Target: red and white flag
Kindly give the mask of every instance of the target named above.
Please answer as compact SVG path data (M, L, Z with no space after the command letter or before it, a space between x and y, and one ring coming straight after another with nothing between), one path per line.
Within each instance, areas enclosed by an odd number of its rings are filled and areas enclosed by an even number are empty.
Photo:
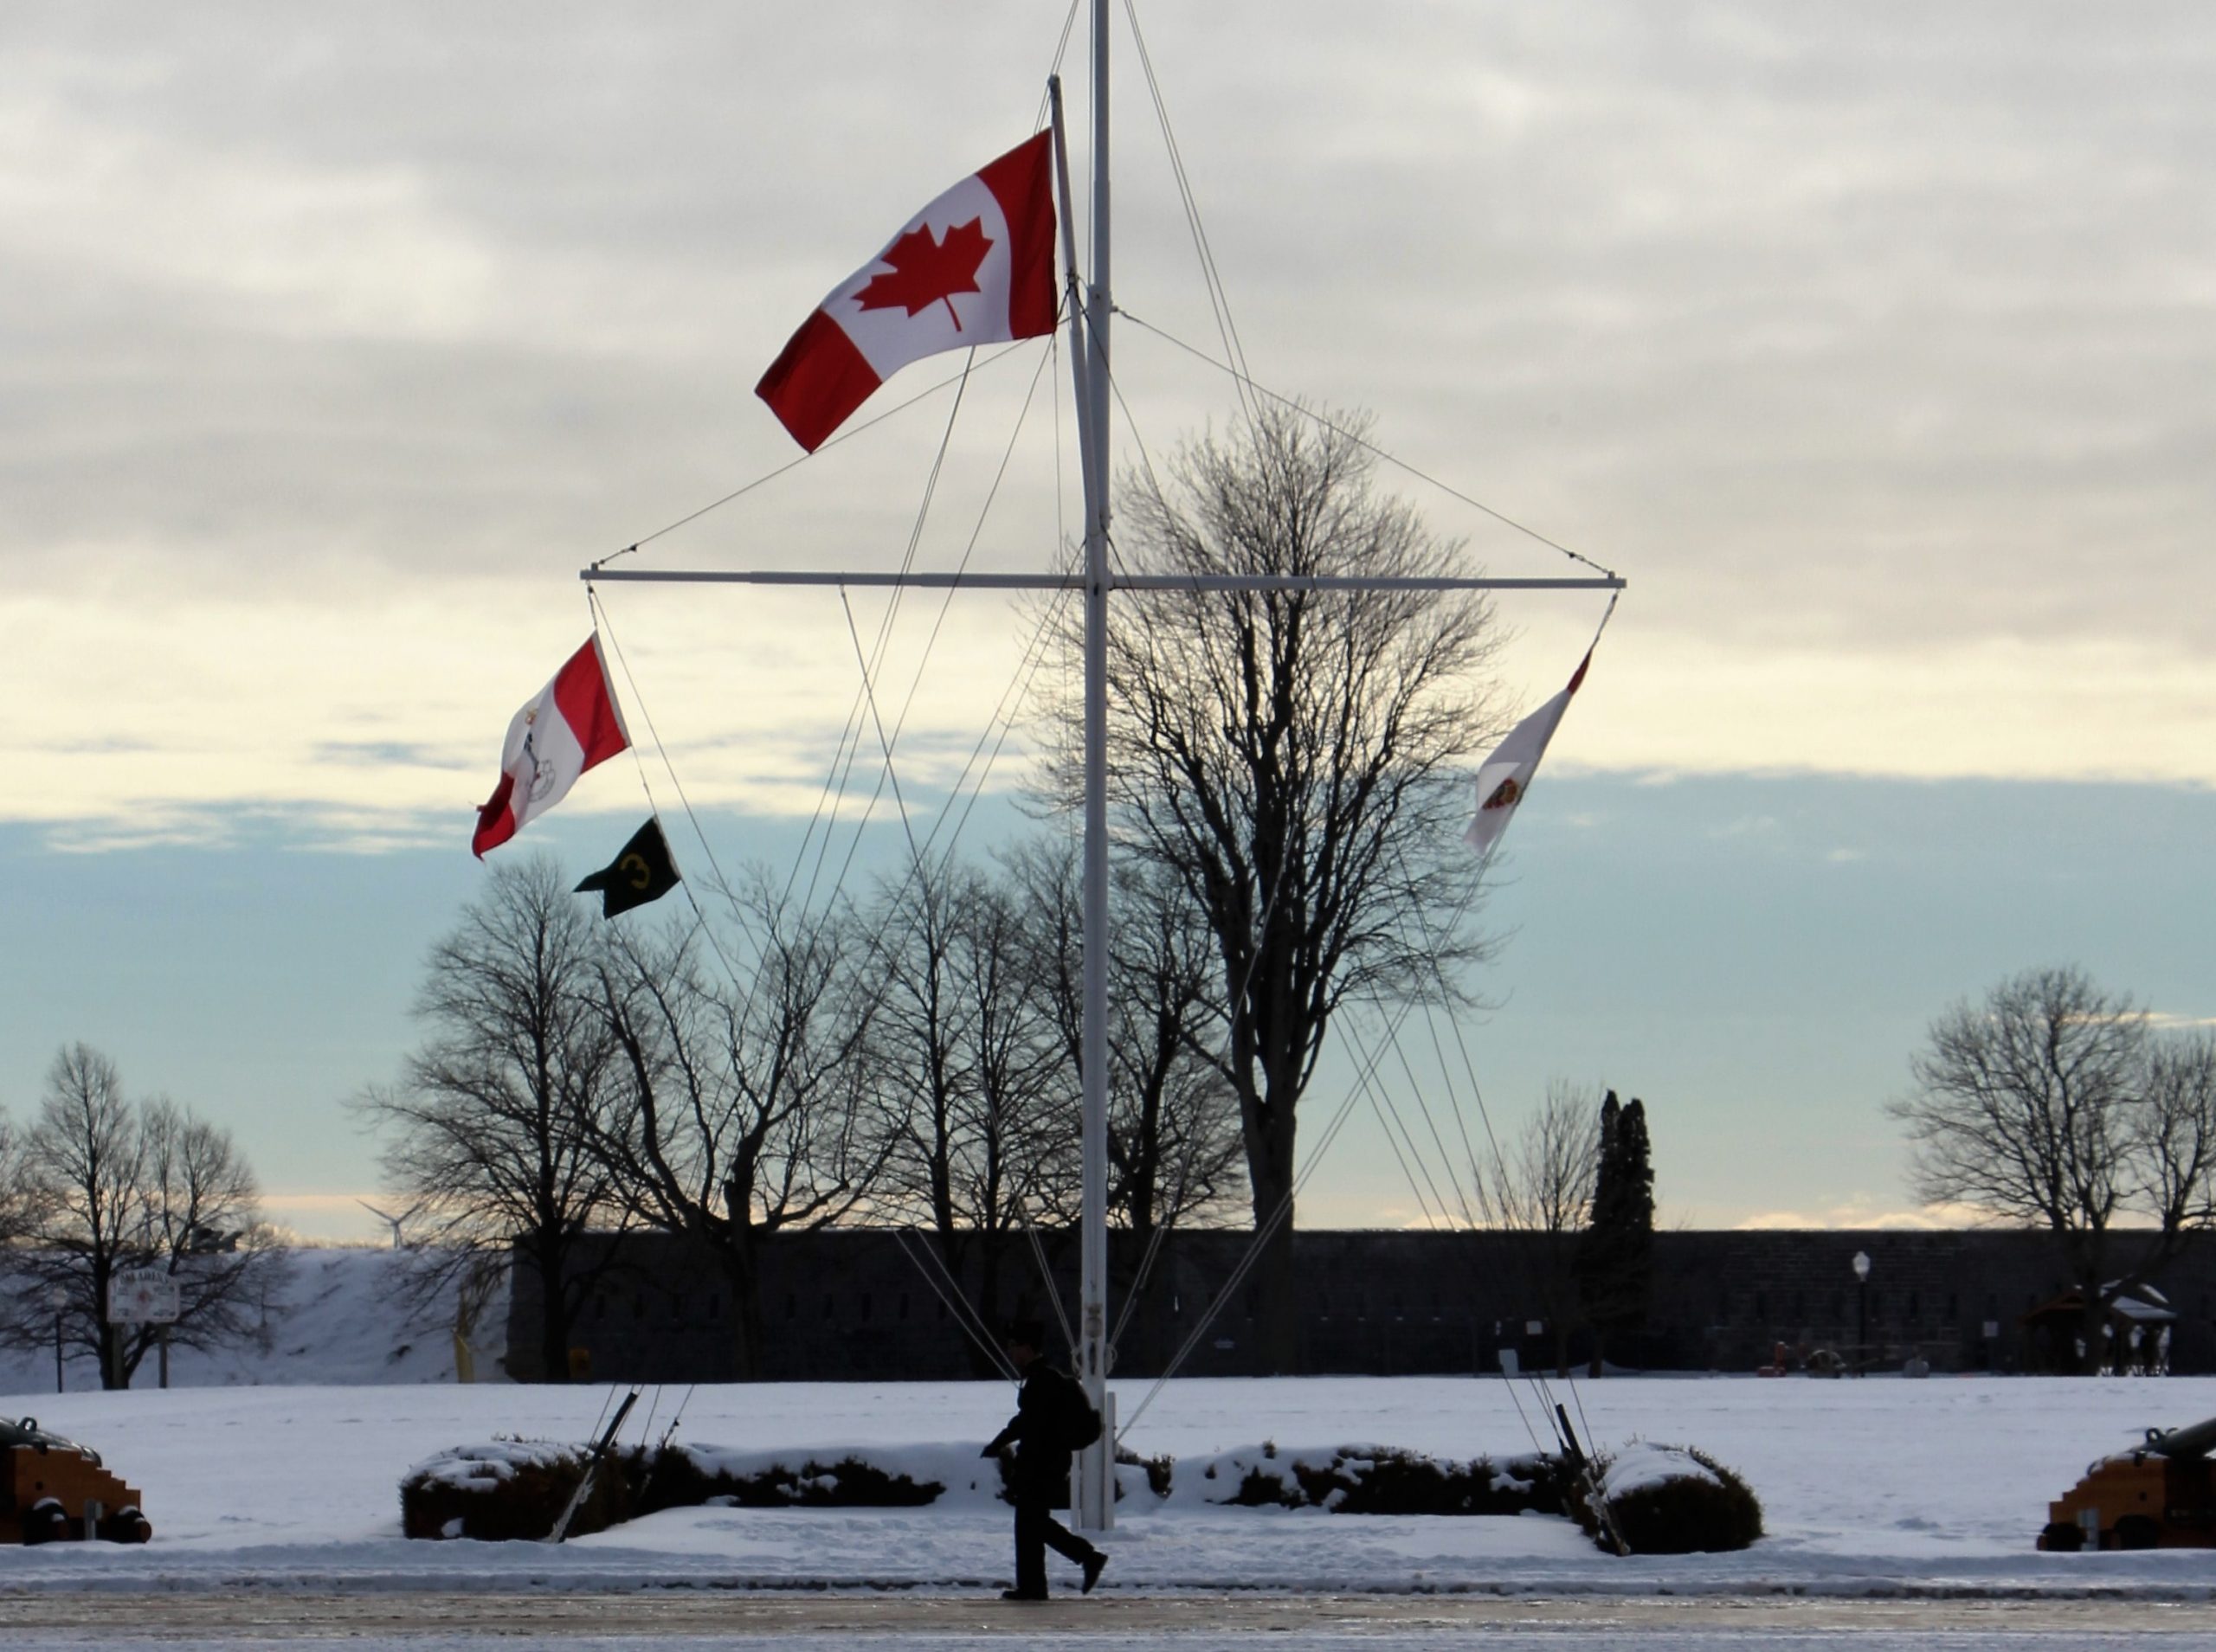
M471 846L478 858L512 838L519 828L557 804L585 771L628 748L628 739L613 698L595 634L580 647L542 691L518 711L510 724L503 749L500 779L490 800L481 808Z
M1589 649L1566 688L1519 722L1479 768L1476 782L1478 808L1464 839L1479 856L1488 855L1507 828L1513 812L1526 794L1536 770L1570 701L1585 678L1592 653Z
M795 334L756 389L803 448L814 452L894 370L915 360L944 350L1040 336L1053 331L1056 318L1050 132L1042 132L944 192L907 223L879 255L834 290Z

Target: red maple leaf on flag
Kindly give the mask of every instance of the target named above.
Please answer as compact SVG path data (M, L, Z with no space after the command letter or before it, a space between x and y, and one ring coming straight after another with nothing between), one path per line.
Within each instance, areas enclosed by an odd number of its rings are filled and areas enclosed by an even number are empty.
M912 318L934 302L945 302L958 331L961 325L950 300L956 294L980 292L976 274L994 243L983 235L981 218L949 228L943 241L936 240L927 225L903 235L882 255L881 261L892 267L892 273L876 274L855 297L863 311L902 306Z

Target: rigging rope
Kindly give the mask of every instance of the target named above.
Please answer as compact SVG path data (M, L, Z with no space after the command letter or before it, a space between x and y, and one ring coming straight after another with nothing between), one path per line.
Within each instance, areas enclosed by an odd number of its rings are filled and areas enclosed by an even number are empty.
M589 568L596 571L753 492L814 459L820 453L858 438L950 387L960 384L976 372L986 371L1025 349L1031 340L1015 340L976 361L974 350L961 370L941 379L867 419L847 425L813 450L773 467L721 497L593 562Z
M718 886L731 898L731 885L715 858L712 846L673 767L605 610L593 586L587 585L588 601L598 631L606 636L630 691L629 703L638 710L671 780L686 818L700 844ZM696 919L696 932L703 935L735 987L743 985L743 978L721 946L713 927L694 895L689 880L678 880ZM662 825L662 811L647 779L644 755L634 742L632 749L640 780L658 830ZM741 913L741 929L749 927Z
M1149 56L1131 0L1125 0L1125 10L1170 160L1173 173L1187 216L1189 230L1192 235L1226 357L1229 362L1218 361L1138 318L1124 312L1139 327L1231 376L1243 408L1253 416L1247 399L1250 394L1267 398L1288 408L1350 440L1397 468L1435 487L1568 557L1605 574L1609 572L1590 559L1556 542L1396 458L1354 432L1345 430L1321 415L1257 383L1249 373L1214 255L1191 188L1158 80ZM855 829L855 835L833 884L833 899L842 891L859 844L860 831L888 784L892 787L900 814L902 826L910 848L913 870L919 874L923 869L926 852L952 810L941 813L939 826L935 826L929 839L921 846L917 842L914 827L895 771L894 751L902 728L921 684L923 674L951 600L951 593L943 605L924 650L924 663L920 663L899 714L888 733L878 700L874 681L876 672L881 669L899 602L899 587L890 604L873 650L865 649L845 587L841 587L841 596L861 677L861 687L854 709L850 711L847 730L841 736L838 756L834 759L832 776L828 776L823 794L844 798L859 757L860 736L859 720L865 709L875 729L883 761L879 783ZM1446 1201L1433 1180L1412 1130L1393 1106L1379 1076L1380 1053L1370 1050L1356 1028L1350 1028L1362 1058L1361 1077L1324 1135L1308 1163L1298 1174L1268 1223L1258 1228L1254 1242L1202 1321L1202 1327L1194 1332L1195 1340L1220 1310L1229 1292L1251 1267L1264 1242L1281 1223L1297 1193L1314 1171L1345 1121L1355 1098L1367 1090L1379 1111L1382 1122L1389 1113L1392 1122L1387 1129L1387 1138L1397 1159L1401 1157L1401 1143L1393 1137L1393 1128L1396 1126L1430 1185L1442 1217L1446 1214ZM1444 1159L1449 1156L1428 1105L1422 1101L1420 1085L1417 1085L1404 1048L1399 1041L1398 1030L1408 1012L1405 1007L1400 1015L1385 1019L1385 1038L1415 1090L1417 1103L1429 1135ZM593 565L597 569L609 560L637 551L641 547L738 498L805 460L795 460L655 532ZM953 426L952 414L936 458L902 565L903 572L912 567L916 551L946 453L946 445ZM1243 1002L1268 937L1269 929L1291 858L1281 865L1263 913L1261 934L1257 937L1254 955L1249 963L1246 983L1237 998L1231 1000L1234 1005ZM1141 1263L1138 1281L1135 1282L1116 1327L1119 1334L1137 1300L1139 1286L1151 1269L1168 1225L1157 1225ZM827 825L803 904L812 905L828 856L832 827ZM942 382L861 425L853 427L834 440L843 440L897 414L944 387ZM1152 461L1137 432L1137 424L1111 373L1111 383L1117 402L1136 440L1139 440L1142 456L1150 479L1154 474ZM982 791L983 777L982 774L957 820L948 848L960 837L961 832ZM1030 1222L1027 1208L1019 1200L1018 1205L1044 1277L1047 1274L1045 1255L1035 1228ZM1073 3L1064 21L1060 40L1054 55L1058 68L1068 43L1077 11ZM1181 1186L1189 1176L1197 1135L1189 1134L1180 1169ZM1014 728L1011 718L993 749L993 757L986 762L984 774L989 774ZM1037 667L1033 651L1027 651L1024 665L1019 667L1018 676L1027 685ZM1401 1159L1403 1173L1408 1175L1412 1190L1415 1192L1420 1206L1424 1205L1427 1220L1433 1219L1420 1189L1417 1188L1405 1157ZM1443 1058L1444 1053L1440 1046L1436 1025L1427 1002L1427 1020L1430 1026L1434 1051ZM1050 606L1048 617L1034 637L1034 646L1047 627L1060 615L1060 601ZM963 779L966 778L990 734L991 724L971 755L970 764L965 766ZM1066 1335L1068 1327L1059 1297L1053 1292L1049 1278L1049 1294ZM1492 1136L1490 1118L1485 1112L1481 1091L1475 1096L1488 1137ZM693 822L696 833L699 832L699 822L679 783L679 794ZM806 859L806 845L813 840L816 820L811 820L808 834L804 838L800 862ZM1172 1363L1172 1371L1189 1352L1194 1340L1190 1338ZM1474 1149L1464 1124L1462 1132L1466 1150L1471 1154L1474 1170ZM674 784L677 779L673 767L669 764L667 749L662 749L663 760ZM965 384L970 367L966 364L962 376L946 382ZM1012 351L1002 350L983 364L991 365ZM1160 1382L1139 1408L1142 1412L1160 1390ZM1474 1222L1466 1195L1462 1199L1466 1218ZM1111 539L1109 551L1120 561L1120 554ZM962 781L957 780L952 796L961 796ZM822 800L820 795L816 820L822 819ZM800 864L796 861L792 880L797 882ZM1462 1045L1466 1064L1470 1063L1466 1042ZM705 928L705 915L699 914L696 903L695 912ZM958 414L961 398L958 392L954 414ZM1459 1107L1455 1109L1458 1124L1463 1122ZM1471 1063L1473 1092L1475 1087L1474 1065ZM627 680L631 677L627 662L624 666ZM644 764L641 762L641 781L644 787ZM714 867L712 851L709 850L710 865ZM1060 487L1057 486L1057 502L1059 512ZM1457 1022L1457 1040L1460 1043L1460 1029ZM837 820L837 809L834 808L831 820ZM699 833L705 849L706 843L705 833ZM719 882L722 877L719 866L715 870ZM1613 614L1614 604L1612 599L1608 612ZM1496 1140L1493 1149L1498 1159L1498 1148ZM974 533L970 543L973 550L976 540ZM1008 459L1004 454L1002 466L1004 472ZM1136 1422L1138 1413L1134 1411L1131 1421ZM1607 620L1605 614L1601 623L1604 629ZM1000 479L996 478L995 485L996 492ZM657 733L655 736L658 748L660 742ZM1059 443L1057 455L1059 483ZM982 514L978 529L983 525ZM964 551L964 566L969 553ZM974 352L970 364L975 364ZM649 802L653 794L648 787ZM787 894L792 890L789 882ZM1168 1380L1167 1372L1162 1380ZM647 724L652 731L651 718Z
M1617 577L1615 572L1401 459L1356 432L1333 422L1316 409L1261 384L1245 375L1239 367L1220 361L1118 305L1116 313L1143 331L1241 382L1261 396L1356 444L1393 467L1480 511L1517 532L1610 578Z
M1074 1358L1079 1350L1078 1340L1072 1329L1036 1227L1031 1219L1027 1204L1019 1200L1017 1208L1041 1279L1043 1293L1052 1306L1066 1345Z
M893 585L879 627L875 649L864 663L863 675L854 709L850 710L847 730L842 733L841 750L844 753L845 770L839 781L839 796L843 800L846 784L851 780L854 764L859 761L861 741L860 716L866 706L873 718L876 711L869 676L872 663L881 665L905 595L905 586ZM899 572L904 575L912 570L951 441L969 376L966 368L926 477L924 486L899 566ZM884 768L879 771L879 783L850 840L847 855L834 882L834 895L844 888L846 875L859 848L861 833L887 783L894 784L897 796L897 781L892 773L889 747ZM832 826L826 824L822 847L802 901L803 910L813 908L817 886L830 845ZM974 360L975 351L969 352L969 359ZM1030 399L1027 396L1025 406L1027 410Z
M904 1254L917 1270L963 1331L1004 1376L1015 1380L1017 1373L975 1307L967 1300L947 1263L931 1249L927 1237L912 1226L892 1230ZM920 1257L928 1257L937 1263L947 1282L944 1287ZM912 1239L920 1250L921 1257L911 1249Z
M1239 368L1234 383L1244 412L1251 421L1253 411L1248 399L1245 354L1232 318L1227 290L1222 280L1171 122L1167 104L1141 29L1133 0L1124 0L1124 10L1143 78L1155 109L1174 182L1185 216L1225 355Z
M1003 693L993 716L950 789L950 797L959 799L967 792L967 800L957 813L950 808L944 813L924 845L918 845L904 797L900 794L894 754L900 730L918 694L955 592L950 589L942 604L902 708L899 720L888 731L876 696L872 659L881 661L889 640L899 599L889 608L874 650L865 650L846 589L841 588L841 597L861 674L861 685L840 742L841 750L834 763L786 889L789 897L798 882L800 868L807 860L806 846L825 819L824 796L843 797L859 756L860 720L866 711L876 729L884 761L872 807L888 784L893 788L911 849L911 866L902 884L923 871L928 850L952 819L947 845L949 851L959 839L1015 725L1010 704L1027 690L1045 657L1044 637L1060 611L1061 597L1048 606L1010 683ZM1008 471L1016 441L1035 398L1037 388L1053 354L1051 337L1048 350L1042 352L992 485L969 537L957 571L967 567L978 545ZM615 640L612 626L609 627L611 646L615 647L627 682L684 807L688 818L719 883L729 891L729 881L723 875L704 828L685 791L637 686L636 680ZM958 395L932 466L929 487L912 527L902 570L912 566L936 484L942 471L961 398ZM686 893L699 924L734 983L749 992L747 1010L750 1010L753 992L760 983L758 972L751 983L731 964L688 887ZM824 824L822 845L803 902L812 905L821 885L832 828ZM842 892L859 845L860 825L833 883L832 898ZM642 754L636 754L642 787L647 793L650 807L654 806L653 788L647 780ZM596 614L604 619L606 610L589 585L587 590ZM873 948L881 949L885 938L881 933L870 940ZM1060 506L1060 488L1056 489L1058 518ZM835 822L839 810L834 806L829 818ZM926 1281L936 1291L939 1287L925 1274ZM1058 1300L1054 1304L1058 1318L1063 1314ZM995 724L999 726L999 738L994 739ZM740 912L741 924L745 925L745 914ZM1051 1294L1052 1282L1049 1276L1046 1282ZM870 809L864 810L865 824Z
M1357 1038L1362 1058L1356 1080L1292 1183L1265 1222L1258 1224L1253 1240L1195 1327L1135 1410L1118 1430L1118 1441L1137 1422L1188 1357L1247 1272L1335 1141L1354 1104L1368 1090L1378 1057ZM1476 899L1484 868L1490 864L1490 851L1466 894L1444 928L1450 934L1458 929ZM1388 1040L1396 1039L1399 1025L1414 1007L1408 1003L1386 1017ZM1594 646L1615 611L1618 595L1613 595L1594 633ZM1490 1117L1480 1110L1490 1136Z

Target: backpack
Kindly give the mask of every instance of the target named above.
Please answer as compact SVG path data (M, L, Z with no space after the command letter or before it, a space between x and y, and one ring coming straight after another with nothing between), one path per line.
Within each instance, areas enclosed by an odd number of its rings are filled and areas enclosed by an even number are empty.
M1057 1372L1053 1389L1056 1397L1050 1417L1057 1447L1074 1453L1098 1441L1103 1432L1103 1419L1078 1380Z

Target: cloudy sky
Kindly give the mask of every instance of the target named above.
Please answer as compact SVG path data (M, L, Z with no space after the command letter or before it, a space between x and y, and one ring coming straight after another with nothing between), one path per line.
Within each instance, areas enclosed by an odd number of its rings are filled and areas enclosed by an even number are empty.
M1148 51L1251 368L1270 387L1376 415L1379 441L1417 471L1627 575L1632 586L1516 838L1481 1042L1490 1108L1507 1123L1556 1075L1639 1091L1653 1110L1665 1218L1685 1221L1878 1219L1908 1212L1886 1101L1930 1014L2018 967L2072 960L2183 1021L2216 1016L2199 921L2212 910L2216 451L2216 20L2191 6L1317 3L1143 8ZM33 3L0 12L0 856L5 856L0 1108L28 1113L54 1048L81 1038L116 1053L128 1080L235 1124L288 1220L328 1225L376 1173L338 1103L397 1062L416 965L478 875L463 846L507 719L589 624L578 569L785 466L796 451L750 389L795 324L928 197L1033 130L1065 18L1053 3L798 8ZM727 852L785 846L855 686L839 601L618 588L604 593L642 705ZM1152 102L1119 25L1116 268L1120 462L1135 465L1233 410L1224 382L1159 335L1220 352ZM647 545L628 565L893 567L948 415L944 395ZM1031 350L976 374L918 560L1031 569L1053 559L1074 486ZM1021 615L983 599L950 609L911 723L918 768L974 739L1021 655ZM1526 704L1555 689L1599 617L1590 597L1512 603L1509 689ZM1419 1213L1371 1124L1313 1184L1307 1220L1407 1221ZM643 807L635 769L586 782L544 840L580 863L602 856ZM1426 482L1408 494L1502 575L1564 572L1554 551ZM1012 439L1019 459L989 515L985 493Z

